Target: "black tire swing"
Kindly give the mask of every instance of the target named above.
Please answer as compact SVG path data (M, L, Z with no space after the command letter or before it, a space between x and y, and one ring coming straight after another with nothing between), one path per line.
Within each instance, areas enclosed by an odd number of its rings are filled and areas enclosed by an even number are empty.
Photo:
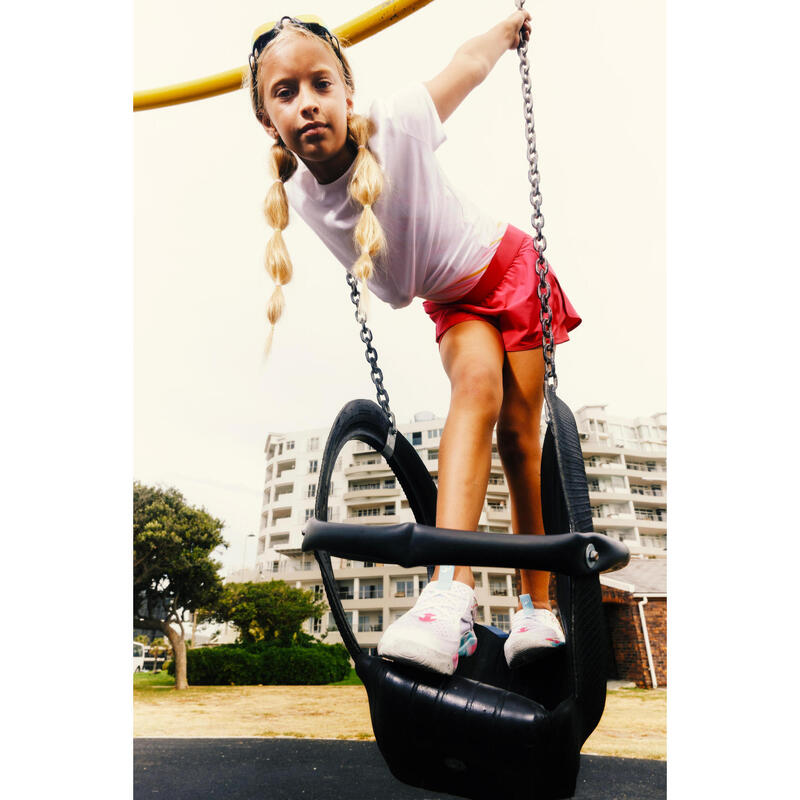
M315 552L332 615L368 694L371 717L377 744L394 776L407 784L468 798L554 799L571 797L575 791L581 747L600 720L605 703L608 655L599 573L623 567L630 558L627 546L594 531L578 430L570 409L557 397L544 241L527 61L527 42L520 42L520 53L534 214L544 342L547 429L542 453L541 491L546 536L497 534L435 529L437 487L415 449L396 428L365 319L358 308L359 292L354 278L347 276L380 405L366 399L349 402L335 419L323 455L313 518L305 526L302 550ZM455 674L448 676L365 653L360 648L341 605L330 557L413 566L453 563L454 552L460 565L537 569L556 573L558 606L567 641L564 647L542 650L535 660L511 671L503 653L505 633L476 623L477 649L473 656L460 659ZM333 468L343 445L355 438L382 454L403 488L416 522L376 527L328 522L328 499Z

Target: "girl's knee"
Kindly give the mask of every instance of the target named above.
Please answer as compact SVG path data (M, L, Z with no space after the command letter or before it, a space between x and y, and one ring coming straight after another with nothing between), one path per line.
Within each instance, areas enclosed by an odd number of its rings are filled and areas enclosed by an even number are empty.
M498 451L504 464L518 465L530 461L538 465L541 459L541 448L538 425L532 427L528 421L520 421L519 425L507 420L498 424L497 431L497 441Z
M478 365L462 368L456 375L451 376L451 395L453 403L463 408L469 408L482 415L492 419L492 425L498 420L503 399L502 379L491 370Z

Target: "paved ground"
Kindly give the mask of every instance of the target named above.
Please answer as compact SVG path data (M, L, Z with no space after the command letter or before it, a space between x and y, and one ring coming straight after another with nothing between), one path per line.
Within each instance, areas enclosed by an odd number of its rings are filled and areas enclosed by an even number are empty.
M399 783L391 776L374 742L324 740L247 738L243 739L134 739L134 799L139 800L159 796L175 800L254 800L259 797L274 800L319 799L353 797L365 800L443 800L451 795L434 794ZM582 755L576 800L664 800L666 796L666 762Z

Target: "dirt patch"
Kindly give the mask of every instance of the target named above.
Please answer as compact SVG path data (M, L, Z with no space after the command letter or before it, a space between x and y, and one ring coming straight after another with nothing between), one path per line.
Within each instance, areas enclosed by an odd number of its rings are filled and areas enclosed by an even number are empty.
M373 739L367 696L363 686L249 686L245 687L192 687L180 693L169 687L155 687L134 694L134 737L270 737L283 736L309 738ZM583 752L610 756L666 759L666 691L621 689L608 692L605 712L599 726L585 744Z
M134 737L194 737L295 736L311 738L373 739L366 692L363 686L248 686L244 687L192 687L180 693L171 688L163 687L136 694L134 701Z
M608 692L604 714L598 726L583 746L582 752L610 756L666 760L666 690L660 689L651 690L622 689Z

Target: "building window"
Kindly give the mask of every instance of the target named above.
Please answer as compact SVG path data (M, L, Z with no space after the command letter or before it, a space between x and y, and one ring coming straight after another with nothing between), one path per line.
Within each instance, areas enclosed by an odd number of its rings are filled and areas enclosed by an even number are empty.
M379 507L370 507L368 508L363 508L355 509L355 514L351 515L356 517L373 516L379 516L381 511Z
M388 504L384 506L383 514L388 516L395 515L396 511L395 510L395 505L393 502L392 504Z
M324 587L320 584L315 584L312 588L314 595L314 600L319 600L323 598L324 592Z
M410 579L406 580L401 580L395 581L395 597L405 598L406 597L413 597L413 580Z
M375 616L359 614L358 631L361 632L377 632L382 631L382 613Z
M306 522L313 516L314 512L314 508L310 507L305 509L305 514L304 521L307 521Z
M295 448L295 442L293 441L287 441L286 444L286 449L287 451L291 450Z
M427 576L421 576L418 578L419 586L419 591L421 592L429 582Z
M507 584L505 579L490 579L489 584L490 594L494 596L507 596Z
M308 488L307 489L307 497L310 498L314 498L316 495L316 484L309 484Z
M307 450L311 451L315 451L319 449L319 437L311 437L308 441L307 446Z
M349 485L349 491L358 491L373 490L380 489L381 485L379 481L363 482L355 482L351 481Z
M308 470L310 474L313 474L318 472L318 460L310 460L309 463L309 468Z
M492 611L491 616L491 625L504 631L510 631L510 617L508 612L498 612Z
M388 479L384 479L383 488L388 489L392 489L396 488L396 481L394 477Z
M359 587L359 599L379 599L383 597L383 583L365 583L362 581Z
M311 625L312 633L317 634L321 633L322 627L322 620L317 618L312 618Z
M438 460L439 456L439 448L435 449L429 449L427 452L427 460Z
M354 599L353 592L353 586L352 582L338 582L337 585L338 595L341 600L350 600Z
M422 436L421 431L417 432L413 432L411 435L412 439L412 445L417 446L422 444Z

